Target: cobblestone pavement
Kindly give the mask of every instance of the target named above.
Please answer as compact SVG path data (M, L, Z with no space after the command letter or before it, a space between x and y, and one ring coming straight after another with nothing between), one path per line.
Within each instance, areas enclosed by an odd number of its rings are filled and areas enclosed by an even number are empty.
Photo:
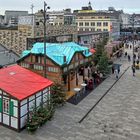
M139 89L140 81L140 70L136 70L136 76L133 78L131 68L129 68L113 87L103 99L90 113L85 119L82 123L77 123L97 101L109 88L116 80L114 75L112 75L103 82L90 94L82 101L76 106L71 104L67 103L64 107L57 109L53 120L46 123L46 125L38 129L36 133L32 135L27 133L26 129L20 133L15 132L4 127L0 126L0 140L140 140L140 112L139 108L140 104L140 87ZM132 62L127 62L127 59L124 58L120 61L119 59L116 63L122 64L121 69L121 75L130 65L131 67ZM130 53L130 51L127 52Z

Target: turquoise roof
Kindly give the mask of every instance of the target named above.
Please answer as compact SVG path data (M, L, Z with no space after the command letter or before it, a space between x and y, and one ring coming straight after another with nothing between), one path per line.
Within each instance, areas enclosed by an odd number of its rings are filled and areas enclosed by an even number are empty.
M29 54L31 52L28 50L26 50L22 52L22 57L23 57Z
M73 42L67 42L65 43L46 43L46 54L47 56L58 64L60 65L69 64L73 56L76 52L82 52L85 57L91 56L93 54L91 53L90 53L88 48L86 47L81 46ZM29 51L27 51L27 50L22 53L23 54L22 57L23 57L28 54L30 53L37 54L44 54L44 43L36 43L32 46L34 47ZM66 56L66 62L64 62L64 56Z

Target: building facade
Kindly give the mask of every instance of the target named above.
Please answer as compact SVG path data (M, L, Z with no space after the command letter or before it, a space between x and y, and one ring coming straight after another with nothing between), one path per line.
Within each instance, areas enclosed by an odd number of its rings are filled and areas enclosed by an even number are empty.
M116 17L115 13L111 13L106 11L107 12L102 11L86 10L81 10L75 13L76 15L76 21L78 29L78 31L84 31L88 32L86 31L98 32L96 31L101 32L109 32L110 34L110 39L113 40L118 38L120 34L120 22L118 18L119 17Z
M21 66L31 70L43 76L44 76L44 68L45 66L47 70L46 71L47 78L55 82L57 81L58 82L65 85L67 91L70 91L71 89L71 82L74 82L76 87L76 85L78 81L77 77L78 69L80 66L84 66L88 63L89 65L92 60L92 53L90 53L89 48L85 47L83 47L73 42L69 42L65 43L47 43L46 46L46 66L44 63L44 44L42 43L36 43L31 50L32 51L27 51L23 52L23 57L16 62Z
M28 15L28 11L18 11L10 10L6 10L5 12L5 16L4 20L5 24L12 25L16 25L17 27L18 21L18 17L21 16L27 16Z
M18 54L21 54L23 50L29 49L29 48L31 49L33 43L37 42L38 41L43 41L44 37L44 27L42 22L38 23L39 18L42 19L41 17L36 18L36 16L34 15L29 15L27 16L23 16L19 17L18 24L18 26L16 27L0 27L0 43L6 47L7 48L12 50ZM74 41L77 41L77 27L74 25L61 25L59 26L55 25L51 25L46 23L46 34L49 42L49 38L51 38L51 37L55 39L55 42ZM43 18L43 15L42 16Z

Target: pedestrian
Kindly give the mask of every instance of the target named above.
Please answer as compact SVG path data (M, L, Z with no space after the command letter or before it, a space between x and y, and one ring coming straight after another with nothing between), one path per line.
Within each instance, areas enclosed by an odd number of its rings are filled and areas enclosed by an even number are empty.
M112 74L114 74L114 65L112 65Z
M128 55L128 56L128 60L130 63L131 59L130 55Z
M139 60L138 58L136 62L137 64L138 66L139 64Z
M118 64L117 71L118 69L118 75L120 72L120 66Z
M127 56L127 52L125 52L125 58Z
M136 54L134 54L133 57L134 61L136 58Z
M118 79L118 74L119 76L118 71L116 68L115 71L114 71L116 79Z
M134 77L135 75L135 67L136 66L132 65L132 71Z

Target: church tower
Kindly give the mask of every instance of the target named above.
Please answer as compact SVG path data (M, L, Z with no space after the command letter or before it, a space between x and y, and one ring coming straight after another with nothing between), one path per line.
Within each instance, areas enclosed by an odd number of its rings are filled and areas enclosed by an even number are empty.
M88 10L92 10L91 2L89 0L88 6Z

